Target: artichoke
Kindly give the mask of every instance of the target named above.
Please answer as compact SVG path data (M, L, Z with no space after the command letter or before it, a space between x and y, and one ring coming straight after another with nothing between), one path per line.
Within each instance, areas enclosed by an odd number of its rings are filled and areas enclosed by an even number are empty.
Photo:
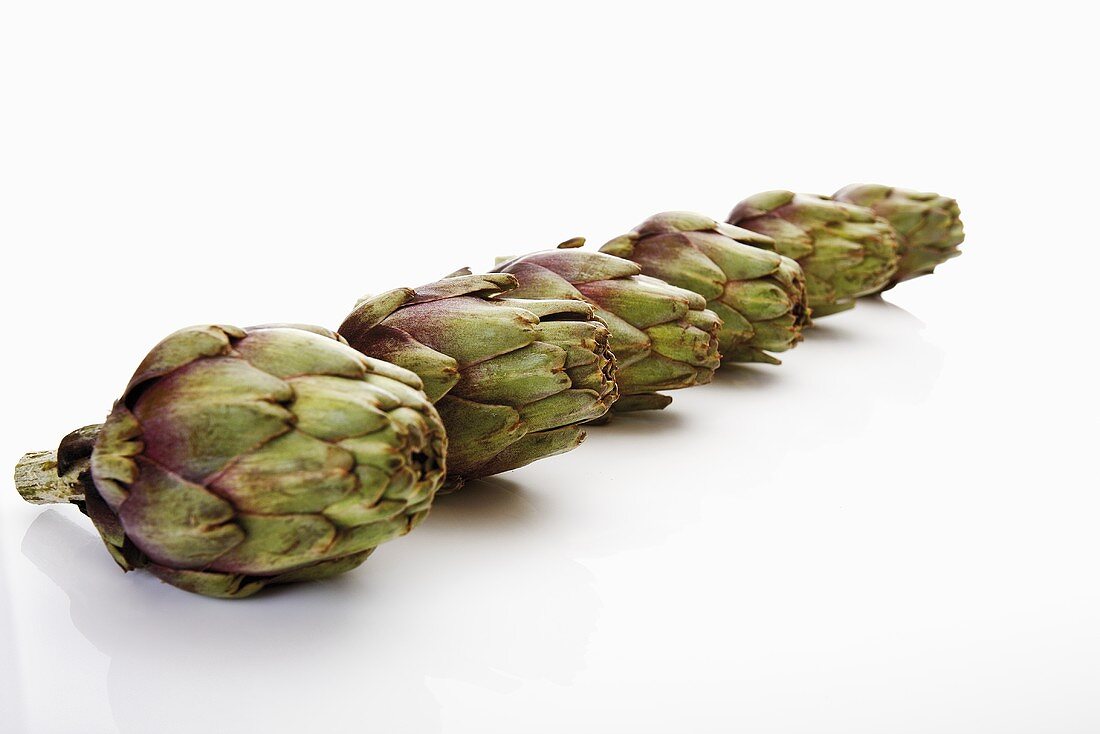
M672 399L656 391L683 388L710 382L720 363L717 336L721 321L715 313L707 309L705 298L696 293L641 274L641 267L637 264L608 254L576 250L585 243L581 237L563 243L556 249L521 256L498 264L496 272L509 273L518 279L519 287L510 294L516 298L548 298L584 301L594 306L596 315L609 326L611 337L610 347L618 362L617 382L622 396L613 408L618 411L664 408Z
M334 334L315 327L266 326L247 329L214 325L186 328L167 337L142 362L105 423L78 431L65 438L52 462L30 453L17 468L17 483L29 500L35 488L49 483L42 473L52 468L55 493L37 498L55 501L68 490L70 499L82 504L122 570L144 568L178 588L215 597L245 598L269 584L326 578L359 566L380 543L406 533L426 515L445 474L446 439L442 423L413 372L357 353ZM27 480L38 471L38 482Z
M773 237L777 253L797 260L806 276L809 305L815 316L824 316L854 307L856 298L881 291L890 281L898 265L898 244L892 225L866 208L816 195L798 194L781 190L761 193L739 202L728 217L728 223Z
M513 300L499 296L518 286L513 275L473 275L462 273L416 289L402 288L360 301L338 330L355 349L417 372L448 430L448 490L456 489L466 480L519 468L533 461L574 449L586 436L580 424L603 416L618 396L614 358L609 347L610 333L588 304L570 299Z
M809 322L804 275L798 264L789 258L767 250L775 249L774 239L690 212L666 212L649 218L631 232L610 241L601 248L602 252L628 259L638 264L644 274L695 292L707 299L707 307L720 317L722 325L718 333L718 344L723 362L765 362L779 365L779 360L767 353L786 351L802 340L802 330Z
M901 281L932 273L936 266L962 253L957 249L964 239L963 225L960 218L960 209L956 200L936 194L878 185L850 185L837 192L832 198L868 208L891 224L896 231L899 244L900 261L896 272L886 289Z

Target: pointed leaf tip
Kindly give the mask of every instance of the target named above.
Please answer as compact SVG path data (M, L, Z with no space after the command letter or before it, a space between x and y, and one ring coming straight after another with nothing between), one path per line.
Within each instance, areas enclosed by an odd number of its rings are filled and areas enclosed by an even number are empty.
M361 333L375 327L395 311L415 299L416 293L410 288L397 288L373 297L365 297L359 300L355 307L340 327L339 332L347 338L349 333Z

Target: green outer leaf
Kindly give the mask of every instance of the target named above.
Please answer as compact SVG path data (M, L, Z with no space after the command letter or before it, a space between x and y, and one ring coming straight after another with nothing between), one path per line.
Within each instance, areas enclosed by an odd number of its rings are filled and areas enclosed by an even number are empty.
M579 446L587 435L577 424L549 430L529 433L511 444L479 467L479 476L487 476L523 467L537 460L565 453Z
M644 331L651 327L679 321L684 318L690 308L689 302L666 289L644 281L621 279L582 284L578 286L584 295L603 309L615 314L635 327Z
M385 320L385 325L411 335L419 342L456 360L461 367L502 355L530 344L536 339L539 319L530 311L469 296L458 297L407 306L397 311Z
M638 240L632 250L632 260L641 266L644 274L661 279L673 285L693 291L708 299L716 298L721 292L727 277L719 265L705 253L696 247L694 241L686 235L677 233L657 235Z
M165 470L140 456L137 461L139 472L137 480L129 485L129 495L121 507L119 518L126 533L154 561L179 568L204 568L246 540L246 534L235 522L237 515L232 505L212 492Z
M483 403L494 403L518 407L555 395L571 388L571 381L565 371L565 365L568 354L564 349L549 343L535 342L510 352L465 368L462 372L462 379L450 394L467 400Z
M637 393L625 396L615 403L613 407L613 412L620 413L654 410L662 410L672 402L672 397L657 393Z
M448 395L441 399L436 405L447 429L449 441L448 462L452 473L459 476L474 475L477 469L527 433L518 410L509 406L483 404Z

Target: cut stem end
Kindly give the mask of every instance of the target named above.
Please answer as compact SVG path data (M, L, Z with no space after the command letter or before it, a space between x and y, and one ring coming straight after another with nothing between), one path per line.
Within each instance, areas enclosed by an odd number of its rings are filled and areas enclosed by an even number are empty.
M57 451L39 451L25 454L15 466L14 478L17 490L24 500L34 504L67 503L83 499L84 494L82 485L76 475L58 476Z
M38 451L25 454L15 466L14 479L17 490L25 501L35 504L66 503L80 503L84 498L82 476L89 471L91 453L101 425L84 426L64 437L56 451Z

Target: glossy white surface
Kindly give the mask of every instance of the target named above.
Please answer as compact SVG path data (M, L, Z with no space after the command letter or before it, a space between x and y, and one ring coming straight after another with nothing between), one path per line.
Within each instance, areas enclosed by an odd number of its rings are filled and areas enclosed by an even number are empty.
M0 729L6 734L173 734L177 732L868 732L1091 732L1100 730L1100 619L1095 308L1095 112L1082 95L1097 54L1064 8L1037 17L1002 8L994 29L986 12L930 3L924 16L868 4L720 10L687 4L625 10L566 4L534 13L518 6L368 10L360 6L88 5L7 7L0 28L0 67L20 70L3 82L12 112L0 116L4 329L8 358L0 462L11 467L24 450L52 447L67 429L100 420L146 350L174 328L196 322L312 321L335 327L359 293L424 282L463 265L487 268L494 255L551 245L581 232L599 244L660 209L695 209L720 217L741 197L776 186L828 192L856 179L908 184L958 196L967 226L966 254L937 273L822 321L781 366L732 368L710 386L678 393L670 409L595 428L581 449L443 497L426 523L343 578L230 603L191 596L140 573L121 574L75 508L38 509L0 491ZM1014 38L1044 39L1025 54Z

